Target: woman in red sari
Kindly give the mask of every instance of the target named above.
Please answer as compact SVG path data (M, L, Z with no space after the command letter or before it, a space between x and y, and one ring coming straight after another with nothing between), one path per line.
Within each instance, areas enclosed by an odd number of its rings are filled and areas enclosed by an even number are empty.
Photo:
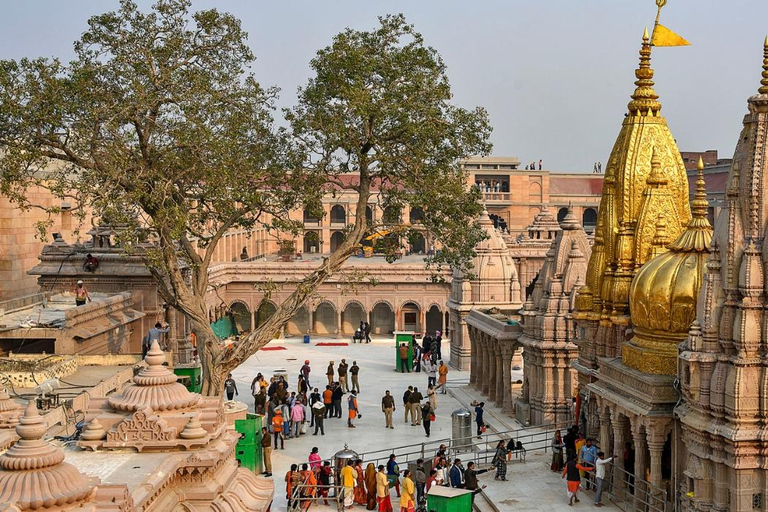
M362 460L356 460L354 467L356 474L356 478L357 484L354 490L354 502L363 505L367 505L367 493L365 485L365 479L364 470L362 464Z

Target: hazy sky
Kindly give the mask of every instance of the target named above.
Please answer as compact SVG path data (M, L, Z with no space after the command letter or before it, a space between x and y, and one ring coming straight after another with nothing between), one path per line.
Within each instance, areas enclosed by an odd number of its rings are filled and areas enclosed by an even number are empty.
M484 106L490 112L495 156L518 156L524 163L542 158L545 168L561 171L591 171L594 161L606 161L626 110L633 85L643 27L652 25L656 8L653 0L412 0L408 1L318 0L193 0L193 10L215 6L241 18L257 58L255 73L262 84L281 87L280 106L294 103L296 87L304 83L310 74L308 63L318 49L329 44L333 35L345 28L372 29L378 15L401 12L444 57L457 103L465 107ZM656 85L668 122L681 150L719 149L722 157L731 157L748 98L759 86L763 40L768 31L768 0L669 0L661 22L691 41L691 47L655 49L653 59ZM73 56L72 43L85 29L88 16L117 8L116 0L8 0L0 6L0 59L54 55L66 60ZM138 2L148 9L152 1Z

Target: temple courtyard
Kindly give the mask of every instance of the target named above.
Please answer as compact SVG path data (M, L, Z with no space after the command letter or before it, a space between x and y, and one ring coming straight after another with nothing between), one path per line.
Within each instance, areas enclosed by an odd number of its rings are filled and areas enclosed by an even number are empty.
M284 477L291 464L305 463L312 447L318 447L322 459L330 459L345 446L363 456L364 463L384 464L391 450L398 455L421 450L420 443L424 443L425 458L432 458L440 442L447 442L451 436L451 414L455 409L468 408L471 400L484 398L468 387L469 373L451 369L448 375L449 394L438 395L437 418L432 424L431 437L427 438L422 427L403 422L402 394L409 385L417 386L426 396L427 377L425 373L396 373L394 340L387 338L374 338L371 344L350 344L346 346L317 346L317 343L342 343L349 340L333 338L312 338L311 344L304 344L300 337L272 341L266 350L259 351L233 373L239 392L235 399L244 402L253 412L253 401L250 395L250 383L259 371L268 378L277 370L286 370L291 388L295 389L298 372L305 359L311 360L310 383L322 390L327 382L325 372L330 360L336 364L344 357L349 365L356 360L360 368L360 392L358 402L362 417L355 421L356 429L348 428L346 423L347 411L345 394L342 419L325 419L325 436L312 436L313 428L299 438L285 439L285 450L274 451L272 457L275 496L272 510L287 510ZM576 508L593 507L594 494L590 491L581 493L581 502L569 508L563 480L549 469L551 451L529 449L525 463L516 459L508 464L507 482L495 481L492 470L479 476L481 484L487 486L485 493L497 510L506 511L572 510ZM522 425L489 403L486 407L486 421L493 431L504 432L523 429ZM380 403L385 390L390 390L395 399L394 429L386 429ZM604 493L603 500L606 510L620 510ZM483 498L476 501L482 510L494 510ZM478 465L480 469L490 467L484 457ZM336 510L335 503L330 507L312 506L322 510ZM401 471L406 468L405 457L399 457ZM444 356L448 357L448 343L444 341ZM513 380L522 376L520 372L513 372ZM364 506L356 505L355 509L364 510Z

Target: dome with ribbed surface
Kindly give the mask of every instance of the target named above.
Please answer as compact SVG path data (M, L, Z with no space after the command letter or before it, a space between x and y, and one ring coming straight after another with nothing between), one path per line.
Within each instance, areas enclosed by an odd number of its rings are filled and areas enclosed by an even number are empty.
M669 250L653 258L640 268L632 282L630 290L630 311L635 336L622 352L623 362L629 366L648 373L665 374L674 374L676 370L677 345L685 339L696 316L696 305L705 270L712 238L712 228L707 218L707 204L703 173L703 163L700 158L696 192L691 206L692 216L686 228L673 243L667 246ZM667 357L646 357L650 353Z
M72 465L64 462L65 455L61 449L42 440L49 427L35 406L34 402L30 401L15 431L21 439L0 457L0 503L14 503L20 510L35 510L68 505L87 500L95 488L97 481L85 477Z
M133 385L126 386L122 393L109 398L109 405L119 411L136 411L147 406L154 411L176 410L191 407L197 404L201 398L199 394L189 392L184 385L177 382L178 377L165 366L165 356L155 340L145 358L147 365L138 375L133 378Z

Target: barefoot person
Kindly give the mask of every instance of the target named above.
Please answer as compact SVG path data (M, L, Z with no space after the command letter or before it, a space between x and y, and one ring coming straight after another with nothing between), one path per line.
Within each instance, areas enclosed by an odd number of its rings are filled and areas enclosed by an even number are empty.
M561 477L566 479L567 487L567 494L569 498L569 506L572 506L574 502L579 502L578 493L581 480L580 470L587 471L591 469L587 467L579 465L575 457L571 457L567 462Z

